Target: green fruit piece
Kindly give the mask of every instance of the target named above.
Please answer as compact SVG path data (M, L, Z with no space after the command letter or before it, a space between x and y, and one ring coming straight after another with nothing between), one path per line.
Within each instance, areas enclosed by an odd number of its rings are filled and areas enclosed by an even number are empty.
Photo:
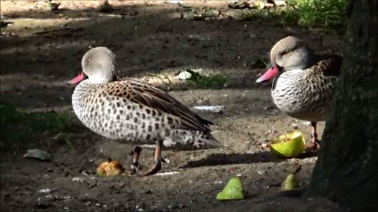
M106 173L104 171L97 169L96 171L98 176L101 177L107 176L106 175Z
M243 193L243 191L241 181L239 178L235 177L233 178L231 178L223 190L219 193L218 194L216 198L218 200L235 200L242 199L244 198Z
M282 182L281 190L286 191L293 190L298 187L298 183L296 178L294 174L290 174L290 176L289 174L283 183Z
M302 133L298 131L294 131L283 135L282 135L277 139L270 145L271 150L276 156L284 158L293 158L297 157L304 151L305 147L305 141L304 137Z

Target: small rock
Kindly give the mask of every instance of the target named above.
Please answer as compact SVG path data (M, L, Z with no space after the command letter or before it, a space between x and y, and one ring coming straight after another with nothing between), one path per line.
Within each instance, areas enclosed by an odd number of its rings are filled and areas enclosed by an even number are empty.
M254 154L255 152L251 150L247 150L246 153L247 154Z
M309 121L304 122L302 123L307 126L311 126L311 122Z

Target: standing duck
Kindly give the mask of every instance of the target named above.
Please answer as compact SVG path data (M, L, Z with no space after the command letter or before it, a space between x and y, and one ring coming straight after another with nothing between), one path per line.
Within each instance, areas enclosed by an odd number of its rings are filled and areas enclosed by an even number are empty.
M114 139L129 144L135 144L132 172L136 171L141 148L155 148L154 165L149 171L143 174L145 176L157 173L161 168L161 148L169 150L191 150L217 148L225 146L220 143L211 135L211 131L209 127L213 123L202 118L196 114L165 92L153 86L139 82L130 80L126 80L120 81L116 80L116 56L112 51L105 47L96 47L88 51L82 58L82 67L83 71L75 78L68 83L74 84L78 84L73 92L72 101L74 112L83 124L91 130L100 135L110 139Z
M271 91L273 101L280 110L292 117L303 120L310 121L312 126L312 132L313 144L310 148L316 151L319 147L319 143L317 129L317 122L326 121L326 116L330 111L330 104L334 88L337 82L341 67L342 57L338 55L315 55L313 52L302 40L292 36L289 36L276 43L271 50L270 57L272 65L270 69L255 82L260 83L274 78Z

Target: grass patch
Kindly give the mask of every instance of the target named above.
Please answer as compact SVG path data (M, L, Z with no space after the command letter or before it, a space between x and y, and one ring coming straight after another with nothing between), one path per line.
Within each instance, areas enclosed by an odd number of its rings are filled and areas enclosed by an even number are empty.
M227 82L227 78L225 75L217 74L212 74L210 75L194 75L189 79L188 80L189 83L194 84L199 87L202 88L222 88Z
M55 112L40 112L30 113L17 109L17 107L11 104L0 102L0 113L1 131L0 138L1 140L0 145L2 149L6 150L10 148L18 147L21 143L30 141L33 137L33 133L43 132L47 132L56 133L63 132L66 128L70 120L70 117L68 113L59 114Z
M254 21L260 19L271 21L279 25L296 25L310 27L318 27L326 29L338 30L343 28L345 17L345 0L288 0L286 6L263 9L250 9L236 10L235 13L236 20L245 21Z
M297 24L301 26L311 26L335 29L342 27L344 22L345 10L345 0L288 0L288 4L286 8L283 13L283 17L282 22L285 24Z

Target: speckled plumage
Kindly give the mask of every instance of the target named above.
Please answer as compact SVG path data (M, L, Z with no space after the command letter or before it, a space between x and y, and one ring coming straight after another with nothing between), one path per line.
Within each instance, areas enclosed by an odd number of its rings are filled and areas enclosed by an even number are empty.
M272 98L277 107L282 111L293 117L300 119L314 122L325 121L326 115L329 110L331 100L334 88L338 80L337 76L327 74L330 68L334 68L339 69L341 64L341 58L337 56L323 56L316 64L305 69L296 69L288 71L285 71L277 77L275 79L272 86Z
M210 134L211 130L207 127L202 119L163 92L151 86L137 82L127 80L123 81L119 81L103 84L91 84L89 80L84 80L76 88L73 95L73 107L75 112L84 125L93 131L105 137L139 145L148 144L155 144L158 139L163 141L165 149L187 150L213 148L220 145Z
M289 36L276 43L273 47L270 55L272 66L264 75L256 81L261 82L275 77L272 86L272 97L274 102L279 109L285 113L295 118L312 122L314 143L313 150L318 147L318 137L316 128L317 122L326 120L327 113L330 113L330 104L334 90L335 85L337 84L342 62L342 57L338 55L315 55L312 51L302 40L292 36Z
M72 101L74 112L84 125L98 134L110 139L118 140L120 142L135 145L133 165L137 165L140 152L139 146L143 148L155 148L155 166L146 175L153 174L160 170L160 163L161 159L160 154L161 149L170 150L178 150L182 151L187 150L206 149L224 147L211 134L209 126L213 123L202 118L196 114L165 92L157 88L147 84L136 81L129 80L115 81L117 69L116 57L110 50L105 47L98 47L88 51L83 57L82 61L83 73L71 81L72 85L79 83L75 89L72 97ZM84 80L84 72L88 79Z
M98 47L89 51L83 58L82 63L84 72L92 67L92 73L87 73L89 79L83 80L75 89L72 98L72 102L74 111L83 124L93 131L105 137L127 143L139 145L147 144L155 144L158 140L162 140L164 149L187 150L215 148L222 146L210 133L211 131L209 127L211 122L203 119L162 90L147 84L131 80L113 81L116 68L115 61L115 55L104 47ZM92 54L89 60L88 54ZM90 81L93 79L97 80L94 82ZM146 147L153 147L150 145L146 145ZM105 78L102 83L101 78Z
M296 118L313 122L324 121L330 105L334 88L338 80L338 75L340 71L342 59L339 55L315 55L312 51L303 41L293 36L289 36L281 40L274 45L271 51L271 62L277 66L280 72L275 78L272 85L272 97L274 102L280 110Z

